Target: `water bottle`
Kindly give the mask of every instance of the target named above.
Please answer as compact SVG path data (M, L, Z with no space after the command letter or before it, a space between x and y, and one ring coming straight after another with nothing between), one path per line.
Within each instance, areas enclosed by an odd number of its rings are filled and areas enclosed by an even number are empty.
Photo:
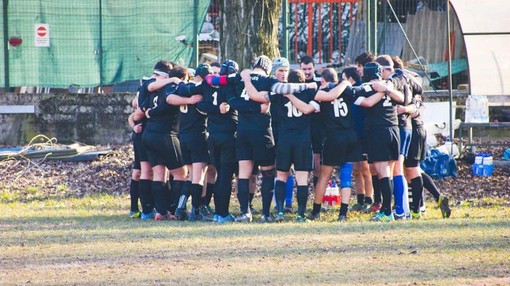
M483 167L483 158L484 154L482 153L478 153L475 158L475 161L472 167L472 172L473 176L478 176L482 175Z
M493 158L491 154L486 154L486 155L483 159L483 168L482 175L485 176L491 176L493 172Z
M327 209L329 207L331 199L331 181L327 184L325 193L323 197L323 207Z
M452 156L452 143L450 138L447 138L445 143L446 153L447 154L451 156Z
M331 201L331 206L333 207L340 204L340 197L338 185L333 181L332 183L331 192L331 197L330 195Z

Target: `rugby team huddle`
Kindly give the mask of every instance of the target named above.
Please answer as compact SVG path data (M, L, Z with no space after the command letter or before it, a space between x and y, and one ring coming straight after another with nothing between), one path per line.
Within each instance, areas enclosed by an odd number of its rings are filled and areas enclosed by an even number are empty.
M297 203L295 222L306 222L320 219L323 197L334 172L337 168L341 198L338 221L346 221L354 177L357 203L350 207L350 211L373 213L371 220L387 222L394 220L419 219L422 213L424 188L432 193L445 218L450 216L447 197L441 194L430 177L421 171L419 162L424 159L426 134L420 114L423 110L419 76L405 69L400 58L383 55L376 57L367 52L356 57L356 66L345 67L339 76L334 68L324 68L320 76L316 74L313 57L305 56L300 59L300 69L291 70L288 60L282 57L271 60L266 56L257 56L251 70L240 71L234 60L197 66L191 80L187 68L165 61L156 62L151 78L145 77L133 102L134 112L129 116L135 157L130 187L131 203L130 217L143 219L227 222L251 222L253 218L252 200L256 189L255 175L260 174L259 187L262 201L261 222L281 222L286 220L286 214L293 212L290 205L295 192ZM234 184L236 189L240 212L236 217L230 213L230 202ZM309 174L313 170L313 208L307 215L307 203L309 195ZM191 210L185 207L191 196ZM413 202L408 201L408 185ZM214 199L214 210L209 206Z

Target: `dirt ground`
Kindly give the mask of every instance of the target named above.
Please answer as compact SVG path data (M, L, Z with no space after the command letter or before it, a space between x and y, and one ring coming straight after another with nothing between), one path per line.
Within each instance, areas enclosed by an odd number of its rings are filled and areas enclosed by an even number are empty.
M25 200L66 197L80 197L95 193L108 193L115 194L128 193L130 180L133 155L131 145L124 145L110 146L111 150L108 155L100 157L98 160L86 162L66 162L40 159L36 160L18 159L0 161L0 201ZM471 165L458 158L458 178L447 178L436 181L440 191L452 197L451 203L474 199L491 198L498 198L510 201L510 171L495 166L493 176L485 177L471 176ZM505 148L494 148L480 151L492 151L495 161L501 158ZM99 150L107 146L97 146Z

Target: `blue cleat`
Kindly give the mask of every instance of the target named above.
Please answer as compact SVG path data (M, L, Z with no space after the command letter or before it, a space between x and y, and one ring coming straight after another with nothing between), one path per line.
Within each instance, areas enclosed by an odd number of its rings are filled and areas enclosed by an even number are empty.
M369 220L376 222L390 222L394 220L393 213L392 213L389 215L387 215L383 212L378 212Z
M156 212L155 210L152 210L150 213L146 214L142 212L141 215L141 219L144 220L154 219Z
M226 223L234 222L235 220L235 218L230 214L226 215L228 216L222 217L218 215L217 222L221 224Z

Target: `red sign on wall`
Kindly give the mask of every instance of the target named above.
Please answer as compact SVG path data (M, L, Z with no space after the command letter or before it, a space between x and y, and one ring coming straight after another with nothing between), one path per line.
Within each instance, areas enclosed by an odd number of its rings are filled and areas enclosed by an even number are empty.
M49 25L47 24L35 24L34 27L35 46L38 47L49 47L50 45L49 29Z

